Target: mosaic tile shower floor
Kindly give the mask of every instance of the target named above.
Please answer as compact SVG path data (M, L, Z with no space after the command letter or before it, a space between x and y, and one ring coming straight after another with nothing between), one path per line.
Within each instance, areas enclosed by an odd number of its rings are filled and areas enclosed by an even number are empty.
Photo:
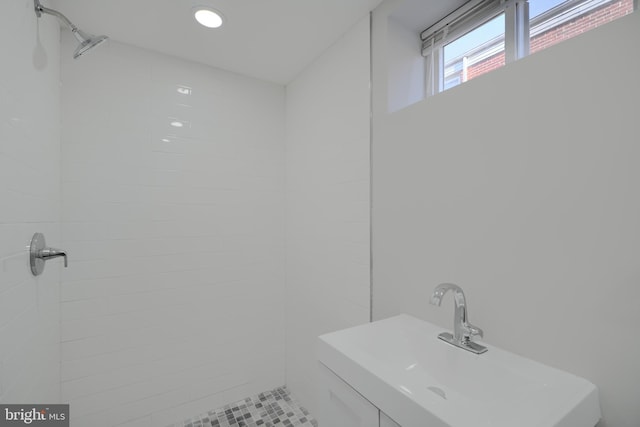
M290 427L294 426L311 427L317 427L318 423L311 415L292 398L286 387L281 387L237 402L188 420L181 424L176 424L168 427Z

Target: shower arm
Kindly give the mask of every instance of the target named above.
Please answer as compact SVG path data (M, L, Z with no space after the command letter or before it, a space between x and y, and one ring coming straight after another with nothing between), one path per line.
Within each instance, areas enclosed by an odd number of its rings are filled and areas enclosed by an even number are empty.
M34 0L35 13L39 17L41 17L42 13L53 15L69 27L74 35L79 31L77 27L64 15L56 10L45 7L41 5L40 0Z
M51 15L55 17L63 24L68 27L73 35L78 40L79 44L73 55L74 59L77 59L85 54L89 51L105 42L109 38L103 35L97 36L84 32L77 27L64 15L56 10L45 7L41 4L40 0L34 0L34 10L37 17L41 18L43 13Z

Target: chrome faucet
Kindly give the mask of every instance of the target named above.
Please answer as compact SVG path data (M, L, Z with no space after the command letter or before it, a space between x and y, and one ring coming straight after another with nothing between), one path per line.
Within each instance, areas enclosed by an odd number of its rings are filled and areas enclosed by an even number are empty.
M479 354L486 352L487 348L474 342L473 338L477 336L483 338L483 330L469 323L468 318L466 300L464 293L461 287L451 283L444 283L437 286L434 290L430 300L433 305L440 306L444 295L451 290L454 296L455 307L454 316L454 325L453 334L446 332L439 334L439 338L449 343L474 353Z

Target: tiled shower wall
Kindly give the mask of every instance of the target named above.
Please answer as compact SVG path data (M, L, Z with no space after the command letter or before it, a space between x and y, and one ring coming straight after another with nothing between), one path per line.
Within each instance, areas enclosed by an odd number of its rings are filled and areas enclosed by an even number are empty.
M317 335L369 322L370 283L369 278L369 127L370 105L369 19L368 15L318 58L287 87L287 372L287 384L291 391L312 414L317 413L316 398L317 361L315 352Z
M0 403L55 403L59 401L59 281L61 260L48 261L44 274L36 278L30 274L28 251L33 232L43 232L49 244L57 247L60 243L60 149L59 30L57 21L45 19L37 20L31 0L13 0L3 3L0 15L0 132Z
M78 62L67 55L63 58L62 212L64 244L70 254L70 268L64 271L61 295L62 371L62 399L71 404L74 425L97 427L115 425L164 426L245 397L284 384L284 243L283 239L284 171L284 88L113 42ZM72 52L74 42L65 33L62 48Z

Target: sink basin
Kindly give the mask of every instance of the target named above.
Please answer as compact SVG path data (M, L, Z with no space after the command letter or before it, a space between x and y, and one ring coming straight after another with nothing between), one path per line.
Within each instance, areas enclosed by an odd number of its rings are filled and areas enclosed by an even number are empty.
M600 419L600 407L596 387L586 380L483 343L489 349L485 354L477 355L453 346L437 338L442 328L408 315L402 315L320 336L318 347L319 361L350 385L368 400L403 427L594 427Z

